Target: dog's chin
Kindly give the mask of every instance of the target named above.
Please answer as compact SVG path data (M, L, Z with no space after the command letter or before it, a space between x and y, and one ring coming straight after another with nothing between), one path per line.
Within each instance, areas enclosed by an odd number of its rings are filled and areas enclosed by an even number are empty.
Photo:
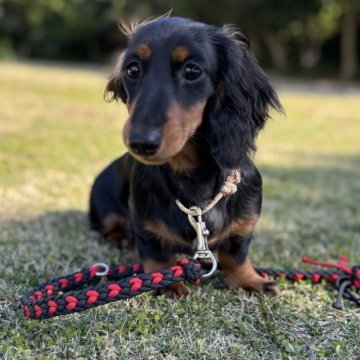
M152 166L158 166L163 165L167 163L171 160L171 157L166 158L154 156L140 156L136 154L135 154L129 150L129 152L131 155L133 157L142 164Z

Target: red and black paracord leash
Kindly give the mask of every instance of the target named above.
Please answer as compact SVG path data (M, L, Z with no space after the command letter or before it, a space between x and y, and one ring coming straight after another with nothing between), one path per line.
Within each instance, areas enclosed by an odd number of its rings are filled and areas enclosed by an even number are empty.
M205 272L199 261L191 260L184 258L175 266L163 269L157 272L148 273L144 273L141 264L136 264L129 266L122 265L110 268L105 275L96 275L104 270L102 265L97 265L63 277L58 278L37 287L26 294L21 299L21 306L26 317L37 320L84 311L94 307L116 301L130 298L139 295L144 292L165 288L174 283L182 281L187 281L199 284L200 278ZM100 282L105 277L111 281L84 288L84 285L93 285Z
M209 264L197 260L184 258L175 266L151 273L144 273L141 265L137 264L130 266L121 265L112 268L100 275L103 265L98 264L91 267L69 275L55 279L39 286L29 292L21 298L21 306L27 318L40 320L56 316L80 312L101 305L116 301L130 298L139 295L144 292L165 288L174 283L182 281L187 281L198 285L202 276L209 270ZM359 294L360 284L360 266L347 267L346 263L347 259L342 256L338 264L317 261L304 257L303 262L334 269L323 269L309 271L289 270L279 270L267 268L257 268L256 270L262 277L281 278L295 282L302 280L310 280L314 285L324 281L330 284L338 290L337 300L333 304L334 308L341 309L343 297L353 302L360 307L360 298ZM105 277L110 281L103 283L99 283ZM84 287L86 285L93 285L97 283L99 285Z
M332 263L314 260L304 256L302 262L318 266L329 269L318 269L309 271L291 270L280 270L268 268L256 268L256 270L261 276L280 279L282 278L294 282L298 282L302 280L309 280L314 284L318 284L324 281L334 287L338 292L336 300L332 305L335 309L341 310L343 306L342 302L343 298L353 302L360 307L360 297L359 293L360 287L360 265L349 267L347 264L347 257L341 256L338 263Z

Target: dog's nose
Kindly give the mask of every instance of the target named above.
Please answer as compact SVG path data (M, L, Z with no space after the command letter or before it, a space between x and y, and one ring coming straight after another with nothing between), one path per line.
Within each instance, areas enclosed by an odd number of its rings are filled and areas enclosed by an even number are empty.
M131 150L135 153L139 155L154 155L160 146L161 140L161 136L159 131L153 130L148 132L135 132L130 135L129 142L129 146Z

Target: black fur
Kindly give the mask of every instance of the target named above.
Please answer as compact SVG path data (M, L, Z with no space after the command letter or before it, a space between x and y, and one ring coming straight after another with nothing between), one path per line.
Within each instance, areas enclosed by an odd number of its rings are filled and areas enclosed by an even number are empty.
M264 73L250 52L247 40L242 34L227 26L220 28L184 19L170 17L137 26L135 33L130 34L129 45L120 58L116 70L109 80L105 94L109 100L121 100L129 105L137 101L131 112L130 121L133 127L145 131L155 128L161 132L167 120L166 114L174 98L182 108L187 109L202 101L206 101L201 124L190 139L195 146L199 165L190 171L177 172L167 163L156 166L143 164L128 153L114 162L98 176L92 189L90 203L90 217L93 228L102 231L103 221L111 213L118 213L128 219L133 237L142 258L165 263L171 254L179 252L191 252L195 233L185 214L181 212L175 203L177 197L188 207L195 205L203 207L217 194L230 169L240 169L242 179L235 195L223 198L204 218L211 234L221 234L234 220L260 214L262 195L262 183L260 174L250 158L255 149L255 139L269 117L269 107L282 111L277 95ZM178 45L186 46L191 52L193 61L200 65L205 74L200 80L190 84L184 83L179 76L181 65L170 63L168 49ZM154 48L150 61L142 63L142 79L137 81L126 78L125 66L136 57L134 50L144 42ZM232 237L218 246L229 251L238 263L242 263L247 255L251 234L245 237ZM155 223L162 222L175 233L188 240L187 246L169 242L144 229L143 223L147 221Z

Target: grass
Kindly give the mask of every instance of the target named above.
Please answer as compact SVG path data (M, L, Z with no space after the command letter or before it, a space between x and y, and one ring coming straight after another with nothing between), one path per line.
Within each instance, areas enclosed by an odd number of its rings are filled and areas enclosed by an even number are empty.
M226 289L219 274L192 290L189 298L177 301L146 295L127 301L100 307L88 312L39 322L25 320L17 308L19 297L28 289L48 279L72 272L98 261L125 263L137 259L137 254L128 251L115 252L88 230L86 219L87 197L94 176L111 160L125 151L120 139L122 123L126 117L125 108L117 104L107 104L101 99L106 75L99 71L79 68L42 66L31 64L0 63L0 275L0 358L11 359L337 359L357 359L360 353L360 310L347 303L345 312L333 310L330 305L336 295L323 286L281 284L281 295L274 299L246 295L243 291L231 292ZM299 259L302 254L321 259L336 259L341 254L347 255L352 264L360 264L360 103L358 95L324 95L292 92L279 94L288 115L286 119L275 115L259 138L259 150L256 161L264 177L264 206L251 253L255 265L289 268L303 267Z

